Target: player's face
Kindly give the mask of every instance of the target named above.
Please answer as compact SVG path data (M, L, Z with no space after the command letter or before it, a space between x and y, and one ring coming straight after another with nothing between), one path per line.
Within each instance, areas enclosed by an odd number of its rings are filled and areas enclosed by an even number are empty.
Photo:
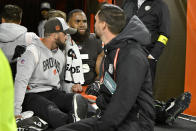
M73 13L73 14L69 21L69 25L73 28L76 28L77 29L79 34L82 35L84 35L86 33L87 29L87 20L86 15L82 12L75 12L77 13Z
M48 19L48 16L49 14L47 10L43 10L42 9L41 14L44 19Z

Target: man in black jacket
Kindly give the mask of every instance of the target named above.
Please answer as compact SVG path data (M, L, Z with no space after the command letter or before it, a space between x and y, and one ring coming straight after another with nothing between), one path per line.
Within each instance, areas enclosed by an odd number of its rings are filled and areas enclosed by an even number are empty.
M150 63L152 79L153 82L155 78L156 68L156 64L163 51L163 49L167 46L167 42L170 35L170 15L168 7L166 3L162 0L124 0L122 7L123 8L128 19L130 19L133 15L137 15L139 19L143 22L146 27L147 27L151 34L151 44L145 46L149 52L148 59Z
M150 44L150 36L148 31L139 19L135 16L131 19L125 28L126 20L123 10L117 6L109 4L104 4L101 8L96 15L95 20L96 18L95 29L96 33L101 39L105 43L104 50L105 56L103 62L102 77L101 84L98 97L96 102L101 111L100 117L89 118L73 124L66 125L57 129L56 131L117 131L126 131L130 130L135 131L153 131L153 124L154 114L153 105L152 90L152 86L149 63L148 64L147 56L148 54L143 50L142 45Z

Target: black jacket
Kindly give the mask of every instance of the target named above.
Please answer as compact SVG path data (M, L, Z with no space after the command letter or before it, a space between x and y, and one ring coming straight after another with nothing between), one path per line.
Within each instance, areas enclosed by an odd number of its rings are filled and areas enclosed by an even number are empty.
M152 85L149 64L147 58L147 53L143 49L141 45L146 45L150 43L150 36L148 31L142 23L135 15L121 33L107 44L104 48L106 56L104 62L104 73L107 71L113 79L114 75L109 68L113 63L117 48L120 48L116 68L116 79L117 89L113 95L109 94L104 85L101 86L100 91L101 95L97 99L97 103L99 107L100 102L104 99L105 106L103 109L103 114L97 125L99 131L111 131L116 130L123 131L127 131L131 129L135 129L133 125L136 125L137 130L149 131L153 130L153 124L154 114L152 92Z
M137 15L140 19L146 26L150 32L151 34L151 44L147 46L146 46L150 53L154 57L158 60L165 46L164 44L158 41L157 41L160 35L165 35L168 39L170 35L170 17L169 10L167 4L164 3L163 0L147 0L143 3L139 9L138 8L137 4L137 0L125 0L123 4L123 8L129 20L133 15Z

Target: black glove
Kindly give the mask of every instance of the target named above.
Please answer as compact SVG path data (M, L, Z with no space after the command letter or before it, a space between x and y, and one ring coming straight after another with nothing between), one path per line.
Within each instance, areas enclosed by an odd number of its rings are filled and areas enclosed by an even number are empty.
M90 84L87 88L85 92L88 96L89 95L99 96L99 93L100 85L99 81L95 81L94 83Z
M26 48L26 46L22 45L17 45L15 49L15 50L12 60L17 59L15 58L21 57L21 55L25 52Z
M112 95L105 85L103 84L100 86L99 95L96 100L96 103L98 107L102 110L105 110L107 106L110 102Z

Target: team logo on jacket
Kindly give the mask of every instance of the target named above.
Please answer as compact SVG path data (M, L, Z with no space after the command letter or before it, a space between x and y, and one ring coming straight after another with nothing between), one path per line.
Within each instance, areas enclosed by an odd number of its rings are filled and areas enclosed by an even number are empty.
M25 62L25 60L23 58L21 61L21 64L24 64Z
M32 89L28 84L27 89L27 90L31 90Z
M60 30L60 26L58 25L55 27L56 31L59 31Z
M53 72L55 76L57 72L55 68L53 71Z
M81 50L82 50L82 46L78 45L78 49Z
M113 64L109 64L108 72L111 74L113 74Z
M145 11L149 11L151 8L152 7L148 5L146 6L145 7Z
M43 61L43 71L45 71L54 67L55 67L58 73L60 70L60 62L57 60L53 58L49 58ZM53 71L53 73L54 73L54 72Z

